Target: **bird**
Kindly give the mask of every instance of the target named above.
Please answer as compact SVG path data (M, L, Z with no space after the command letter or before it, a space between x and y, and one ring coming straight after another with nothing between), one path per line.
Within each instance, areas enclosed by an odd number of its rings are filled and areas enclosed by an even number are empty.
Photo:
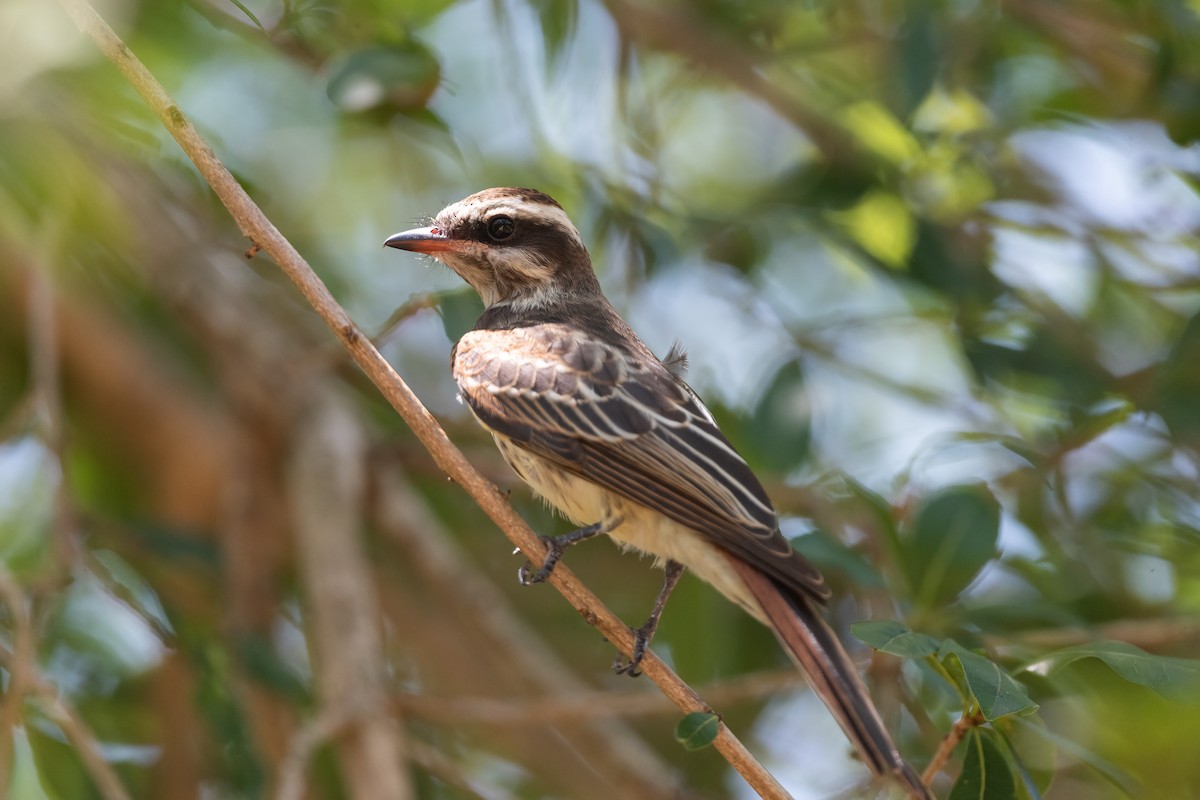
M603 293L582 237L561 205L544 192L524 188L490 188L446 206L426 225L389 236L383 245L432 257L450 268L478 293L486 310L453 347L450 367L463 401L492 436L504 459L534 492L579 527L570 533L543 538L548 553L539 569L527 564L519 570L523 584L545 581L568 547L605 533L621 547L653 556L666 573L650 619L636 630L633 656L614 663L615 670L635 676L672 588L686 568L772 630L876 776L896 783L912 797L930 800L934 795L897 749L851 659L821 613L831 595L819 570L792 548L780 530L776 510L756 476L720 430L711 412L685 381L686 358L677 346L661 361L621 317Z

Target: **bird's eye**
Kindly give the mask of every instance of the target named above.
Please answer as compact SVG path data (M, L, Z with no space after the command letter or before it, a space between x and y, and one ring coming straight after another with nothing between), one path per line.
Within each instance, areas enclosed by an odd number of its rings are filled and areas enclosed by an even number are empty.
M511 237L515 230L515 224L511 217L501 215L491 218L487 224L487 235L494 241L501 241Z

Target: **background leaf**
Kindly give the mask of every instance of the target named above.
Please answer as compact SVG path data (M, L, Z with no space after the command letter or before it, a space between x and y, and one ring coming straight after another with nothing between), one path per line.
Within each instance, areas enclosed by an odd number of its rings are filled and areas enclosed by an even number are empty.
M853 623L850 627L851 632L855 637L877 650L906 658L923 658L937 653L939 649L938 641L931 636L914 632L902 623L888 620L876 620Z
M1195 660L1166 657L1148 653L1133 645L1115 641L1102 641L1063 649L1047 654L1026 665L1024 669L1040 675L1050 675L1080 660L1099 659L1124 679L1150 689L1165 699L1176 703L1200 704L1200 662Z
M1007 800L1016 797L1016 783L1006 760L992 738L992 732L979 728L971 730L964 743L965 753L962 770L949 795L949 800Z
M984 485L954 487L943 491L921 504L907 533L905 555L908 575L919 603L926 607L933 607L953 599L971 582L994 555L999 533L1000 513L999 504Z
M1007 715L1028 713L1037 709L1038 705L1029 698L1024 688L999 665L985 657L967 650L949 639L942 643L938 658L948 667L962 675L965 687L975 700L987 721L994 721Z
M693 712L682 718L676 727L675 738L686 750L698 750L710 746L717 736L720 730L720 718L715 714L707 712Z

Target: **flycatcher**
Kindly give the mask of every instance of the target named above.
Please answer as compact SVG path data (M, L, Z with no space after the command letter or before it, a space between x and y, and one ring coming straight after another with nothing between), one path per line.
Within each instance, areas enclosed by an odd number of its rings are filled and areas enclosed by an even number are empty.
M773 505L751 470L718 429L712 415L682 378L684 358L677 352L660 362L603 296L582 238L560 205L544 193L522 188L496 188L480 192L442 209L430 226L395 234L384 245L432 256L450 267L479 293L487 310L452 350L452 371L462 396L519 476L581 529L546 541L550 552L540 570L522 569L523 582L544 581L568 545L605 532L622 546L650 554L666 567L666 580L651 618L638 630L633 661L616 664L618 671L635 674L670 590L685 566L772 630L836 718L873 773L899 782L916 799L934 797L898 752L849 656L820 614L830 594L820 573L792 548L781 533Z

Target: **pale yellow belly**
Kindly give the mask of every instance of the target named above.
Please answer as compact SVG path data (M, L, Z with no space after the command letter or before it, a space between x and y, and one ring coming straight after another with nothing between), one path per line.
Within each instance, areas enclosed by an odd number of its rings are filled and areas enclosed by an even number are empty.
M501 453L518 474L541 497L575 524L583 527L597 522L612 523L619 521L608 533L621 547L652 555L659 567L668 560L678 562L765 624L766 618L759 604L729 564L726 555L697 532L663 515L567 472L511 443L505 437L493 434Z

